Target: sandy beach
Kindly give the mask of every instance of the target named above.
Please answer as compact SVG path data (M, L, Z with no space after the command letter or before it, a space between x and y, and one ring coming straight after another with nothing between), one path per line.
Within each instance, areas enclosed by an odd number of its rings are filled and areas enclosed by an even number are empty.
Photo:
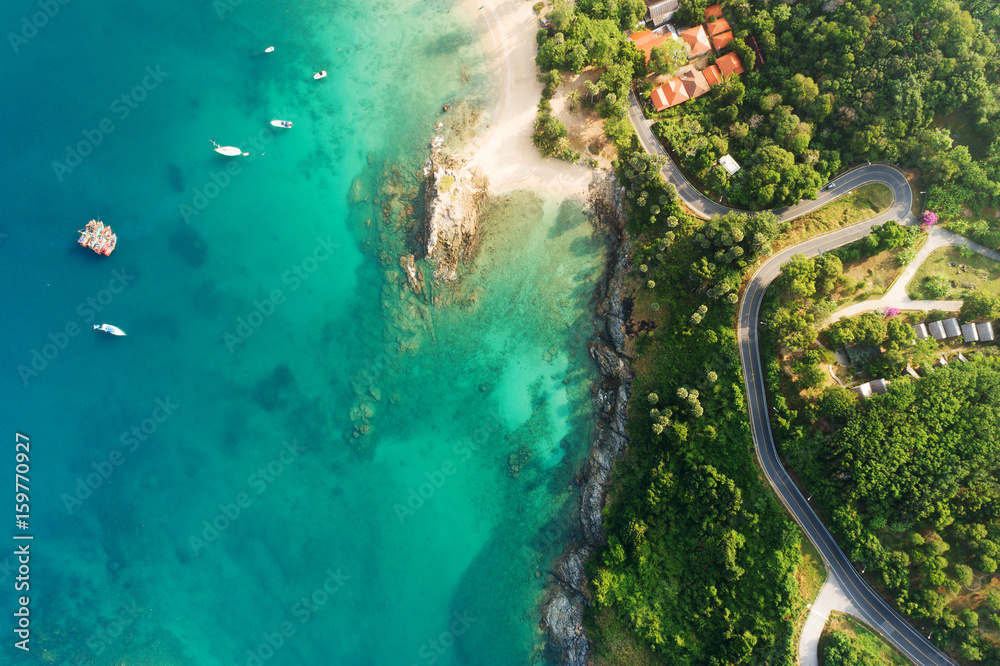
M541 156L531 142L531 135L542 88L534 60L536 51L535 37L539 20L532 10L532 3L527 0L463 0L462 6L469 14L481 39L482 46L495 82L499 87L499 98L486 132L472 141L470 162L479 166L489 177L491 194L499 194L513 190L527 188L557 196L584 195L594 173L587 167Z

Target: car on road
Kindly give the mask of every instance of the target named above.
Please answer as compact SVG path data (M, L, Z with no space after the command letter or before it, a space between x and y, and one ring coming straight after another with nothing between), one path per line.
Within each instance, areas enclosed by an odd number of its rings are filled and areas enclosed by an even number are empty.
M835 182L830 182L830 183L826 185L824 189L826 190L830 190L834 188L836 184Z

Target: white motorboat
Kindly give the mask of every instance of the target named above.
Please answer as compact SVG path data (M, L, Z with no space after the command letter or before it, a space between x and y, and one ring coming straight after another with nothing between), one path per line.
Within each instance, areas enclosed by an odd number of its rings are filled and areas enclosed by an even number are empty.
M222 146L214 141L211 141L214 147L215 152L229 157L242 155L246 156L250 154L242 151L240 148L233 146Z
M124 336L127 334L119 328L113 325L105 323L100 325L94 325L93 328L99 330L109 333L116 336Z
M321 71L314 74L313 78L317 80L324 78L327 76L327 72L324 70L325 71Z
M271 120L270 123L272 126L284 128L292 128L293 125L291 121L279 120Z
M266 53L270 53L274 51L276 47L272 46L268 46L264 51Z

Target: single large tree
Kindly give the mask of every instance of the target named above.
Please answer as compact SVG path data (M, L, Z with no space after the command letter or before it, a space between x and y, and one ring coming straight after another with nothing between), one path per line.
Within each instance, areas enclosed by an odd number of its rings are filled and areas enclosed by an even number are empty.
M650 67L655 73L669 76L674 74L678 68L686 64L690 53L690 46L682 40L676 39L668 39L663 43L653 48L649 63Z

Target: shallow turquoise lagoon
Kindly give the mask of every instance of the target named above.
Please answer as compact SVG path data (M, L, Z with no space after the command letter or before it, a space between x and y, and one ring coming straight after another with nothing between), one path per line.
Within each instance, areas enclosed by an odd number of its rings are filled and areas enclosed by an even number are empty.
M66 3L32 33L38 3L4 3L0 24L9 35L2 47L0 270L3 298L0 398L6 451L0 469L12 471L14 432L31 436L31 653L15 650L9 623L16 601L9 561L13 540L0 551L0 634L6 663L207 665L265 664L522 664L541 660L537 607L550 564L573 522L574 478L590 434L590 296L603 264L603 250L579 204L519 193L491 202L483 213L483 247L460 286L438 286L426 300L404 291L396 261L422 199L418 179L436 123L474 125L476 108L492 108L491 83L466 15L450 1L265 3L264 2ZM99 215L120 238L111 258L99 257L75 245L76 230ZM232 162L212 152L210 139L251 153ZM123 328L128 337L99 336L90 327L105 321ZM269 119L293 120L292 130L271 130Z

